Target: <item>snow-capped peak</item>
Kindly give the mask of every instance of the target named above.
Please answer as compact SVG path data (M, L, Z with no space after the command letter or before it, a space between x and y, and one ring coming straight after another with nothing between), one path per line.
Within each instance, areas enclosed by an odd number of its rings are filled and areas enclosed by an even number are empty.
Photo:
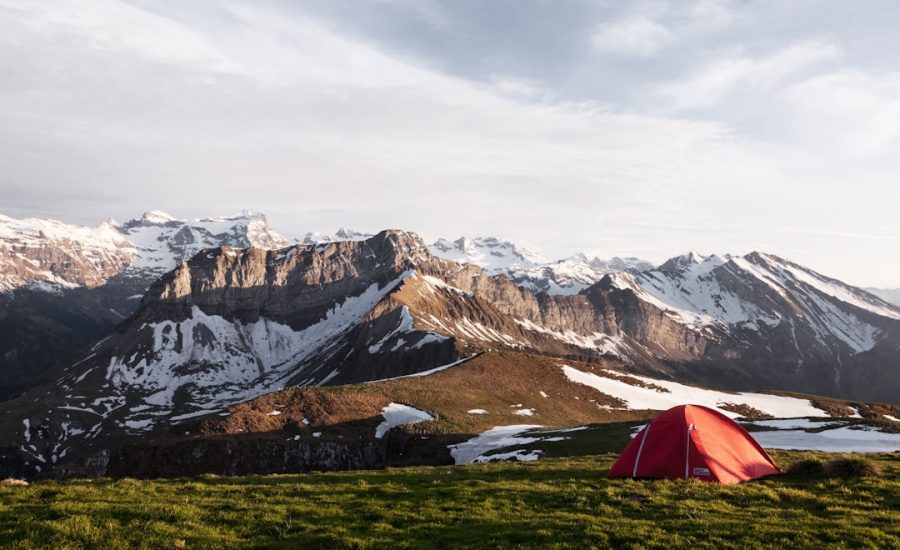
M687 253L671 258L659 266L659 271L678 273L684 276L691 276L695 277L705 274L722 265L732 259L732 255L728 254L720 255L714 254L706 255L691 251Z
M133 242L137 249L137 256L130 267L132 271L147 271L157 274L161 274L173 268L181 261L188 259L202 249L223 246L243 248L250 247L271 249L289 246L291 242L272 230L263 214L245 211L239 214L196 219L192 221L177 220L163 213L155 212L145 214L139 222L133 220L123 225L120 231Z
M49 219L33 218L19 220L0 214L0 291L13 289L25 285L51 285L49 288L102 285L111 277L121 273L132 279L149 282L205 248L224 246L265 248L269 249L289 246L290 242L271 229L264 215L246 211L238 215L206 218L191 221L179 220L163 212L152 210L121 225L111 218L94 227L77 226Z
M513 268L527 268L547 264L548 260L519 245L493 237L481 237L471 238L463 236L454 241L439 239L429 247L433 255L463 263L468 263L478 265L487 271L497 273Z
M591 261L591 265L596 269L602 269L608 272L627 271L645 271L653 269L656 267L654 263L635 257L623 257L615 256L607 260L602 260L596 257Z
M336 231L334 236L339 240L364 240L369 238L373 236L373 234L366 233L357 231L352 229L342 227Z
M119 231L123 225L112 217L111 217L98 225L98 229L105 230L112 230Z
M311 232L307 233L302 240L302 243L309 245L314 244L320 244L344 241L358 241L365 240L375 235L343 227L338 229L335 233Z
M559 260L551 261L517 244L492 237L481 237L475 238L461 237L456 240L438 239L429 248L433 255L458 262L478 265L491 275L503 274L519 285L535 291L546 291L552 294L576 294L585 288L597 282L607 273L624 270L643 270L653 268L653 264L636 258L614 258L608 261L597 258L590 259L582 252Z
M178 220L172 216L164 212L157 210L149 210L151 211L144 212L141 218L141 221L151 224L164 224Z

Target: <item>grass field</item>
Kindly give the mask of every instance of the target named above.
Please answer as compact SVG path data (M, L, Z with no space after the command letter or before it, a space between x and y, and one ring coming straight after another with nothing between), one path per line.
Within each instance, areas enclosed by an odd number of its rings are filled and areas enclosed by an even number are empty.
M42 481L25 487L0 486L0 545L11 548L395 548L494 547L769 548L781 546L795 548L900 548L900 453L869 456L886 472L883 478L837 479L813 476L787 475L737 486L721 486L699 482L611 480L605 477L615 455L550 459L529 463L497 463L456 467L422 467L356 472L235 478L209 477L175 480ZM784 452L773 454L781 465L809 456L831 457L825 454Z

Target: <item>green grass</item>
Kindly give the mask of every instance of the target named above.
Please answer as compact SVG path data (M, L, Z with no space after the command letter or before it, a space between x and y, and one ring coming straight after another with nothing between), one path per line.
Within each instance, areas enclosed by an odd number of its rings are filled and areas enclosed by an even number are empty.
M500 463L454 467L421 467L358 472L228 478L211 476L193 479L141 481L132 479L35 483L27 487L0 487L0 545L11 548L172 548L180 540L186 548L443 548L453 546L483 547L768 548L900 548L900 453L869 456L885 471L882 478L837 479L815 476L787 475L737 486L722 486L700 482L611 480L605 477L615 455L552 459L531 463ZM774 454L782 466L801 458L831 459L834 455L788 452Z

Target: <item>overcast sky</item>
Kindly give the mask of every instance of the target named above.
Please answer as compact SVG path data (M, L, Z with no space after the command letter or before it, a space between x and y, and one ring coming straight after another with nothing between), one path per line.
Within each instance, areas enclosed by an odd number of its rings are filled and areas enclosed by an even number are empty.
M900 286L900 32L900 6L894 1L735 1L611 2L584 0L347 0L159 1L141 0L0 0L0 212L16 217L46 216L93 226L109 216L125 220L152 208L190 219L248 209L265 212L276 230L288 236L346 226L370 232L390 226L418 231L426 238L493 235L523 243L547 257L562 257L579 250L601 256L634 255L657 261L690 250L706 253L769 251L857 285Z

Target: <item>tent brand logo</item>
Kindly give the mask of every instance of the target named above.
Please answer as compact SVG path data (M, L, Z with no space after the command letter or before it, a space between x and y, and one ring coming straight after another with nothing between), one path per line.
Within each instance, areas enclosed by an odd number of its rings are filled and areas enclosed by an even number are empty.
M698 476L709 476L711 471L707 468L694 467L696 468L693 468L693 475Z

